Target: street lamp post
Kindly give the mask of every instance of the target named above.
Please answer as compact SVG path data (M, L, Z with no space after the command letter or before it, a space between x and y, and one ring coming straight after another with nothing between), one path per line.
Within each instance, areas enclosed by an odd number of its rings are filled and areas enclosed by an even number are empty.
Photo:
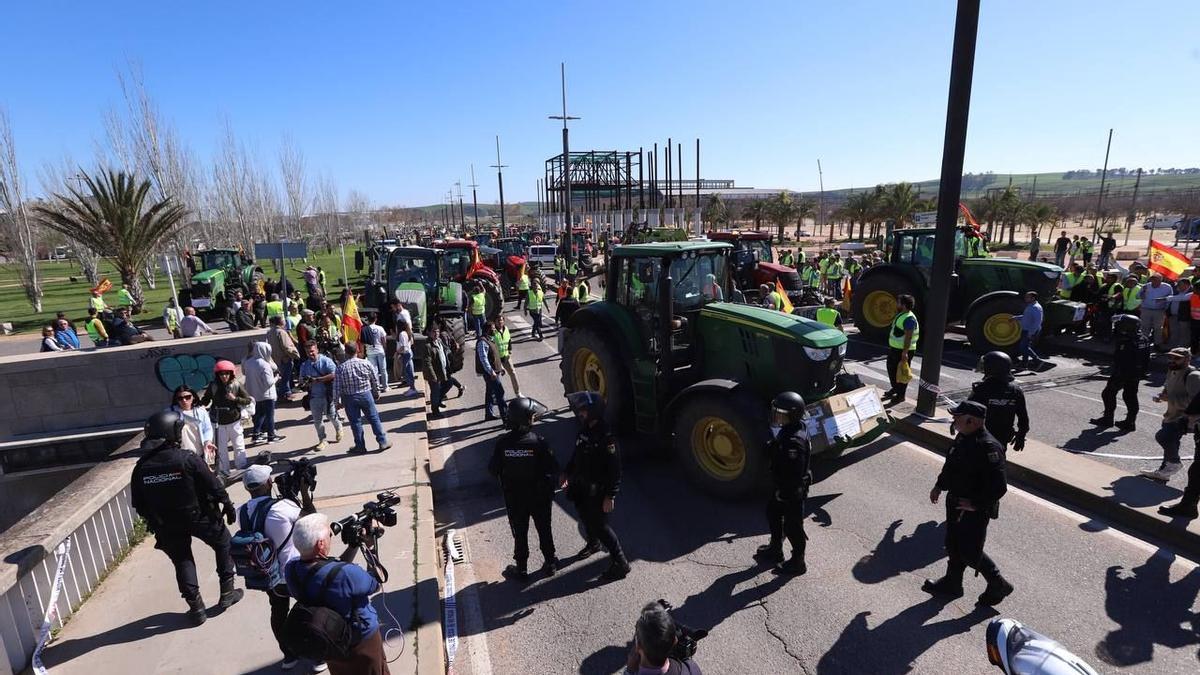
M479 221L476 188L479 186L476 184L473 167L471 163L471 177L472 183L468 186L472 189L474 221L476 233L479 231Z
M568 121L581 119L579 117L569 116L567 112L565 81L565 63L560 63L560 71L562 102L562 115L550 116L548 119L561 120L563 124L562 132L563 158L563 178L565 223L564 234L564 248L566 253L565 257L568 267L572 259L571 245L572 241L571 196L571 185L570 166Z
M502 237L506 236L506 226L502 171L505 166L501 162L499 138L497 134L496 139L497 163L493 168L497 168L500 204L501 232Z

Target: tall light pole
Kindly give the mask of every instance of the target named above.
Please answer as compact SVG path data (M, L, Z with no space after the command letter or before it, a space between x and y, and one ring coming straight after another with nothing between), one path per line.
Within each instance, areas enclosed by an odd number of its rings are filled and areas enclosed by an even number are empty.
M497 168L498 183L499 189L501 228L501 237L506 236L506 226L502 171L505 166L501 162L499 138L497 134L496 139L497 165L493 165L493 168Z
M561 120L563 124L562 132L563 158L563 177L564 199L565 227L564 235L566 240L564 244L566 263L570 263L572 259L571 246L572 241L571 198L571 187L568 121L581 119L579 117L569 116L567 112L567 104L565 82L565 63L560 63L560 71L562 102L562 115L550 116L548 119Z
M1097 208L1092 239L1094 242L1098 237L1098 232L1104 195L1109 157L1113 132L1113 128L1110 128L1107 141L1104 165L1098 198ZM1153 239L1153 231L1151 231L1151 239Z
M476 233L479 231L479 221L476 188L479 186L476 184L473 167L471 163L471 183L469 186L472 190L474 221Z
M465 217L463 205L463 198L461 188L461 181L456 181L455 183L457 194L459 208L460 224L460 230L465 232Z

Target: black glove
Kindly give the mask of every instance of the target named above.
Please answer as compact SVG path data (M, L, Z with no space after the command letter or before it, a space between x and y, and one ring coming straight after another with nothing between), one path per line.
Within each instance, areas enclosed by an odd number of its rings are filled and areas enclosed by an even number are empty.
M1016 451L1022 451L1025 446L1025 440L1026 440L1024 435L1019 435L1014 438L1013 445L1013 449Z
M232 525L236 519L236 511L232 503L226 502L222 508L222 512L228 524Z

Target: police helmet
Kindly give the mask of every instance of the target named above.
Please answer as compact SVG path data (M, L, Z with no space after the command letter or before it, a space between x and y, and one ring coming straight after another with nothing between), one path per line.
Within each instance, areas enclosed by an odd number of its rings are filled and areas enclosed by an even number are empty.
M573 413L577 415L582 412L586 413L588 419L602 419L605 413L604 400L598 392L590 391L581 391L572 393L567 395L568 404Z
M975 370L984 374L985 379L1001 377L1010 377L1012 369L1012 359L1008 354L1002 351L992 351L983 355L977 363Z
M1119 336L1135 337L1140 333L1141 323L1139 316L1128 314L1121 314L1113 317L1112 321L1114 332Z
M805 402L801 395L792 391L785 391L775 396L771 402L771 425L785 426L791 424L797 424L806 417Z
M547 407L541 403L533 399L525 397L518 397L509 403L506 424L507 428L513 430L527 430L536 421L548 411Z
M171 442L179 442L185 423L184 418L177 412L170 409L156 413L148 418L144 426L144 433L147 440L163 440Z

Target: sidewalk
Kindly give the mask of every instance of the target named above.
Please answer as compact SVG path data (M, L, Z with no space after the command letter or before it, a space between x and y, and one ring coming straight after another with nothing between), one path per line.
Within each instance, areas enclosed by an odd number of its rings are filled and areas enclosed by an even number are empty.
M427 429L423 397L403 398L401 390L392 389L381 399L380 413L393 446L389 451L355 456L345 454L353 442L347 424L343 441L319 453L311 452L317 434L297 401L279 409L277 416L284 442L247 449L250 456L269 448L279 470L282 459L308 457L318 465L315 505L332 520L350 515L381 491L392 490L404 499L397 508L398 522L379 540L380 557L391 577L374 601L383 630L402 627L405 637L391 636L385 647L392 674L444 674L433 516L432 492L429 486ZM281 657L269 626L269 608L265 594L248 590L244 599L219 616L210 611L209 621L193 628L183 615L186 606L177 591L171 564L165 555L155 548L152 534L118 566L44 652L44 663L54 674L183 673L193 674L278 673ZM201 541L192 543L203 595L210 608L215 606L218 593L212 553ZM232 501L240 506L248 496L239 481L228 488ZM338 555L345 547L335 539L333 551ZM311 672L303 662L292 673Z
M1031 439L1023 451L1007 451L1008 480L1036 489L1120 526L1166 543L1194 560L1200 560L1200 519L1189 521L1168 518L1157 513L1158 506L1177 502L1182 491L1158 482L1129 473L1078 454L1052 447ZM892 430L927 448L944 455L953 441L949 433L949 412L939 407L934 415L939 421L931 421L915 414L913 402L907 401L889 408L897 423Z

